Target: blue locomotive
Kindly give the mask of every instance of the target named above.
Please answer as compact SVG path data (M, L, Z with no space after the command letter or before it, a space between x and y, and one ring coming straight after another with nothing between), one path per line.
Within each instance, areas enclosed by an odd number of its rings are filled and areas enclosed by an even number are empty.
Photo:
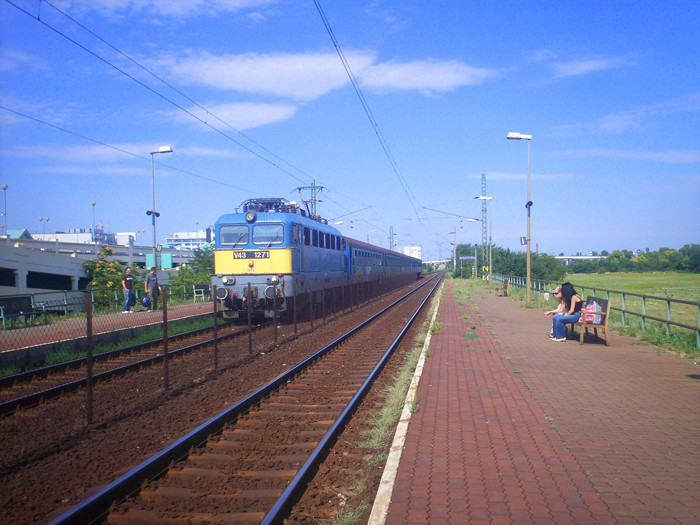
M370 283L379 281L397 286L420 277L422 260L345 237L325 220L315 217L295 203L281 198L260 198L245 200L241 205L242 212L222 215L215 224L215 268L211 283L217 287L216 297L225 318L246 317L249 307L253 316L288 318L294 303L294 295L306 297L307 302L317 300L322 293L331 294L334 288L356 283Z

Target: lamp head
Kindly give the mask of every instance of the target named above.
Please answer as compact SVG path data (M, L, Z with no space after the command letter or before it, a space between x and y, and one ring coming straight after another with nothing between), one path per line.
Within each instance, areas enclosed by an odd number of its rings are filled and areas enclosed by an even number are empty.
M523 134L516 132L509 132L507 135L507 139L512 140L530 140L532 139L532 135Z

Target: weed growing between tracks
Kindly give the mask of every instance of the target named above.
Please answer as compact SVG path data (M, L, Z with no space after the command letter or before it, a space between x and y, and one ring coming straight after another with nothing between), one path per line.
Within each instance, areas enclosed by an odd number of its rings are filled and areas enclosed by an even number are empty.
M437 297L431 301L430 309L420 329L414 339L413 346L402 357L403 361L395 374L391 385L385 389L382 395L384 399L383 407L361 423L370 428L363 435L364 440L358 443L358 447L367 452L366 464L368 468L362 470L369 473L377 466L383 467L388 457L388 451L390 447L405 404L408 390L410 385L426 339L428 330L432 330L430 320L437 305ZM335 516L330 520L318 521L330 525L352 525L366 522L372 507L363 502L353 506L352 498L348 498L345 502L347 510ZM367 473L357 475L353 480L354 484L349 492L358 495L363 493L367 490L376 490L375 485L368 483ZM417 402L414 398L411 402L411 413L415 413L418 409Z

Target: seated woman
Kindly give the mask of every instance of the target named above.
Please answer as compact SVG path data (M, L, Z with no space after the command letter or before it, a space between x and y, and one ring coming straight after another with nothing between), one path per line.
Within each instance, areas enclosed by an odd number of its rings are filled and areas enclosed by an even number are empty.
M561 293L561 287L557 286L552 293L558 300L558 305L556 309L544 312L544 315L548 317L551 316L559 316L564 315L566 309L562 294ZM552 329L549 334L550 339L554 337Z
M582 299L577 293L572 284L567 282L562 285L561 290L561 296L564 303L564 315L554 316L552 323L552 330L553 336L552 341L561 342L566 341L566 324L578 321L580 317L580 311L583 305Z

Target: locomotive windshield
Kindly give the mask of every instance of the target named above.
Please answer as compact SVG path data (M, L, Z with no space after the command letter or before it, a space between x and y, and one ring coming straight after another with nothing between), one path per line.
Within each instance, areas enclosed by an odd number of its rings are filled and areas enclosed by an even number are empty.
M283 224L257 224L253 226L253 244L260 245L264 244L269 246L273 244L280 244L284 241Z
M248 225L222 225L219 230L220 245L246 245L249 241L249 229Z

